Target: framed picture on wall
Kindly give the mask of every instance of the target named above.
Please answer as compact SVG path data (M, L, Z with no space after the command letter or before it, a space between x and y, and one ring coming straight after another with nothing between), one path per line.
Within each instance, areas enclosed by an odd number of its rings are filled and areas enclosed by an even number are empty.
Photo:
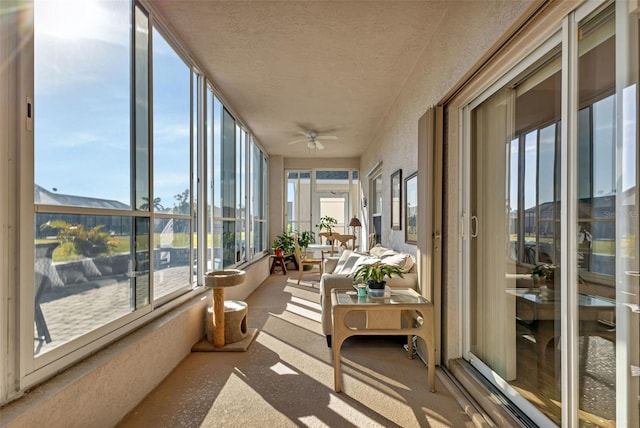
M404 183L405 209L405 239L406 243L417 243L417 216L418 208L417 185L417 171L416 171L405 179Z
M397 230L401 230L402 218L402 191L401 187L402 179L402 170L400 169L391 174L391 228Z

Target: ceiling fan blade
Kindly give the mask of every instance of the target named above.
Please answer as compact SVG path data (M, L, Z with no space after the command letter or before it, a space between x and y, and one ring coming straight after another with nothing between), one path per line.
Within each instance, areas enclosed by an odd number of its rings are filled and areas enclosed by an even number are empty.
M316 140L315 145L318 150L322 150L326 147L323 144L318 141L317 142Z
M290 145L299 143L303 142L307 142L309 140L306 138L304 139L297 140L287 143Z
M307 137L309 137L309 133L306 131L297 131L300 132L298 133Z
M336 136L319 136L315 138L318 140L338 140L338 137Z

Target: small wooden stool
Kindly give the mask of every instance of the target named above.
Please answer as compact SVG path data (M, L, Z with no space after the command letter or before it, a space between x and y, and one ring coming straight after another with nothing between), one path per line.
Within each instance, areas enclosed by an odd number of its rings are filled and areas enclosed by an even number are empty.
M276 267L280 267L283 274L286 275L287 273L284 256L280 256L272 255L273 260L271 266L270 270L270 274L274 274L276 271Z

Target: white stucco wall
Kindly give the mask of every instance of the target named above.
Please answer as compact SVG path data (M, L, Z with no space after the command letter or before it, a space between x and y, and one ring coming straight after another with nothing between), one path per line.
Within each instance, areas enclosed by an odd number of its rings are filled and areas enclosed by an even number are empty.
M510 1L452 1L451 11L442 19L434 39L425 41L425 49L421 57L416 59L415 65L400 94L386 112L381 112L381 121L368 148L361 158L360 170L362 174L363 194L368 195L368 180L366 175L377 162L382 161L383 201L390 201L390 174L401 168L403 179L420 168L417 161L418 121L431 105L438 104L506 33L523 17L535 1ZM445 179L449 192L445 197L456 201L453 205L446 202L448 218L443 219L450 227L445 230L446 246L448 251L444 254L445 266L450 269L443 271L443 347L442 362L460 356L458 315L459 283L456 272L458 263L457 257L457 185L457 142L449 142L449 158L445 162ZM401 230L390 230L390 202L383 204L382 239L383 245L416 255L417 246L404 243L405 229L404 221ZM419 217L419 224L428 220Z

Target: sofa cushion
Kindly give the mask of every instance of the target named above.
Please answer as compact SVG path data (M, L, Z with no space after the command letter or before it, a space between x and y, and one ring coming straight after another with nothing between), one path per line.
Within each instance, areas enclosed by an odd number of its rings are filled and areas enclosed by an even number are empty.
M374 257L380 258L384 253L389 251L393 252L393 250L389 248L384 247L379 244L377 244L372 248L370 249L369 254Z
M395 266L400 268L405 273L409 272L414 265L414 261L411 255L402 253L396 253L393 255L386 256L381 259L384 264Z
M389 249L388 249L382 253L379 257L382 259L399 254L395 250Z
M348 250L344 250L341 254L333 271L333 273L339 273L342 269L344 265L347 261L353 252L354 251Z
M344 253L340 258L336 267L332 273L335 274L348 275L356 271L358 267L364 264L372 264L379 260L379 259L371 257L365 254L350 251L346 249L345 253L350 253L346 255L346 257Z

